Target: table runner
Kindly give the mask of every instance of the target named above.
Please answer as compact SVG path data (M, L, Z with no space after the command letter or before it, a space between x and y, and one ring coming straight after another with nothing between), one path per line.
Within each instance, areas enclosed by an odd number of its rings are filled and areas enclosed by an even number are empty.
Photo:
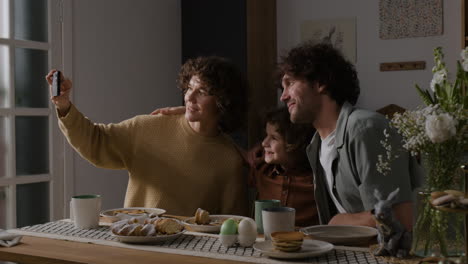
M256 263L284 263L289 261L282 259L275 259L264 256L258 251L250 247L242 247L238 245L228 248L221 245L217 235L191 232L186 232L176 239L168 241L145 245L129 244L118 242L117 238L113 237L108 226L101 226L95 229L83 229L75 228L72 222L68 221L60 220L38 225L28 226L18 229L9 230L11 233L56 239L97 244L111 246L166 253L232 260ZM366 250L359 251L355 248L343 247L337 247L325 255L303 259L296 259L289 262L298 263L326 263L347 264L370 263L368 264L380 263L385 264L386 262L376 258Z

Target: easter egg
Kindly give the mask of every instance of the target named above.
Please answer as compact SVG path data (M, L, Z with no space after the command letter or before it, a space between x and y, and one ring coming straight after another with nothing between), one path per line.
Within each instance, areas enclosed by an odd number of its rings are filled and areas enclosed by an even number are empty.
M222 225L220 230L220 234L223 235L235 235L237 232L237 224L235 220L231 218L230 218L226 220L225 220Z
M254 220L250 218L245 218L240 221L240 222L238 226L238 231L239 235L238 239L241 246L247 247L252 246L256 239L257 235L257 228L256 224Z

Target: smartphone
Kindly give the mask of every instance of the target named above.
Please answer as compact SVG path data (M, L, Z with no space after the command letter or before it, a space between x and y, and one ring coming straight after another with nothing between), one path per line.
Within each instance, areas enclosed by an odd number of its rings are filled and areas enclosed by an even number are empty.
M61 78L60 74L61 75L60 71L55 71L53 75L52 86L52 96L60 96Z

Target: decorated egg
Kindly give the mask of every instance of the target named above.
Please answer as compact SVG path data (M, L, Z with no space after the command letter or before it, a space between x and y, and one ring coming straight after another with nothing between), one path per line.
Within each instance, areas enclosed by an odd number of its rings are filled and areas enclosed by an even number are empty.
M225 220L222 225L220 230L220 234L223 235L236 235L237 233L237 224L235 220L231 218L230 218L226 220Z
M253 245L257 237L257 228L256 224L254 220L250 218L245 218L240 221L240 222L238 226L238 234L239 232L238 238L239 244L244 247L249 247Z
M221 234L219 238L221 243L224 247L229 247L233 245L237 242L237 236L236 234L232 235L225 235Z

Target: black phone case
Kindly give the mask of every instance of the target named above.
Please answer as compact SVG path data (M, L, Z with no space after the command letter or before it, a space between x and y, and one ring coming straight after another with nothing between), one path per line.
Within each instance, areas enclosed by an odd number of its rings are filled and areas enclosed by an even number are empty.
M61 79L60 78L60 71L56 71L53 75L52 88L52 95L55 96L59 96L60 94Z

